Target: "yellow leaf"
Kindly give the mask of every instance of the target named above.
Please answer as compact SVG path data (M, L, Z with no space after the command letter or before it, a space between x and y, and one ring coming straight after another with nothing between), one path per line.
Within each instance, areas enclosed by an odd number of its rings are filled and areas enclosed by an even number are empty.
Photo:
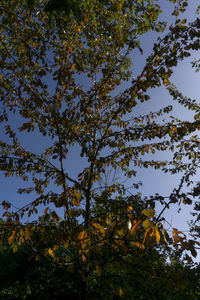
M121 238L124 236L127 230L127 228L123 227L119 228L121 229L116 230L116 234Z
M72 199L73 204L77 206L79 206L82 196L82 192L81 194L76 188L73 192L74 192L74 197Z
M181 22L181 24L186 24L187 20L185 19L184 18Z
M68 240L66 243L65 241L64 247L67 248L68 248L69 244Z
M157 243L159 243L160 239L160 234L157 228L155 228L156 244Z
M127 210L130 212L134 209L133 208L132 206L128 206Z
M155 214L155 210L153 209L148 210L144 209L143 211L142 209L142 214L150 218L153 218Z
M78 239L81 240L88 238L87 237L87 232L85 231L81 231L77 236Z
M16 253L18 249L17 246L18 245L14 245L12 249L14 254L15 253Z
M147 218L144 222L143 220L143 225L145 230L149 227L150 227L154 224L148 219Z
M82 259L83 263L86 263L87 261L87 259L85 255L83 253L82 255Z
M55 255L54 251L50 248L48 250L49 255L53 257L54 259Z
M8 242L9 244L13 243L15 235L16 235L16 231L13 231L11 236L8 238Z
M122 296L124 293L122 289L123 288L119 288L119 296Z
M21 246L24 241L24 239L20 237L18 241L18 246Z
M141 220L138 220L134 225L131 230L130 233L132 235L138 230L139 230L140 227L138 226L141 224Z
M143 244L148 243L149 239L149 235L150 235L151 228L149 228L151 227L147 228L144 235Z
M120 247L122 247L123 250L127 249L126 248L123 242L119 240L114 240L114 243L113 241L112 246L116 249Z
M25 237L26 239L30 239L31 234L28 228L29 227L25 227Z
M105 221L108 226L110 223L109 217L108 219L107 217Z
M167 79L165 79L163 80L165 85L167 86L170 85L170 81Z
M82 195L79 191L75 189L74 192L75 195L79 202L81 199Z
M144 245L143 245L139 242L135 242L135 245L139 248L143 250L144 250Z
M96 223L92 223L92 226L96 228L97 230L103 234L105 233L105 231L104 226L103 228L100 224Z
M72 70L73 73L75 69L75 64L72 64L71 70Z
M70 45L68 48L69 53L73 52L72 51L72 47Z

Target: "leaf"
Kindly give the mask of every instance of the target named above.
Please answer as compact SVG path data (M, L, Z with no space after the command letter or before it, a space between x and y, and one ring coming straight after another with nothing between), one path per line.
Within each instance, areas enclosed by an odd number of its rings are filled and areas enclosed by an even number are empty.
M83 254L82 253L81 257L84 264L86 264L87 260L86 256Z
M127 209L129 212L133 211L133 207L132 206L128 206Z
M14 231L16 230L12 231L12 235L8 238L8 243L11 244L12 244L16 235L16 231Z
M77 237L79 240L83 240L87 238L87 233L84 229L84 231L82 231L79 233L78 233Z
M67 194L66 196L63 192L59 198L54 201L56 202L54 202L56 207L60 207L68 205L67 204Z
M127 230L128 229L124 226L122 226L122 227L116 230L116 235L121 238L126 234Z
M176 228L173 228L173 236L175 243L178 243L179 240L178 231Z
M147 219L143 221L143 225L145 230L148 228L153 226L153 223L148 219Z
M54 222L58 222L59 218L55 211L54 210L51 214Z
M200 119L200 113L194 115L194 120L196 120L196 121Z
M29 229L26 225L25 230L25 236L26 240L30 239L31 234Z
M66 250L69 246L69 241L68 240L64 242L64 248L66 248Z
M14 245L13 245L12 249L14 254L15 253L18 251L18 248L16 244Z
M136 222L132 228L130 232L131 236L132 235L137 231L140 229L141 220L140 220L136 221Z
M150 227L146 229L144 234L143 243L145 245L148 247L150 246L150 242L151 240L150 235L152 231Z
M7 210L11 207L11 203L8 202L4 200L5 201L1 201L3 202L1 203L4 209Z
M195 248L193 243L192 243L190 240L188 244L189 244L188 250L190 250L190 251L192 255L192 256L196 258L197 254L197 252Z
M43 212L44 215L46 215L49 208L47 207Z
M193 262L191 257L187 254L186 253L186 257L188 264L191 264Z
M119 288L119 296L122 297L124 293L122 288Z
M179 231L175 228L173 228L172 233L173 231L173 236L175 243L181 242L182 241L186 239L186 235L181 231Z
M52 257L54 258L55 257L55 253L50 247L48 250L48 254Z
M142 214L150 218L153 218L155 214L155 210L153 209L148 210L144 209L143 211L142 209Z
M72 201L74 205L79 206L82 196L82 193L80 192L76 189L74 190L73 191L74 196L72 200Z
M139 242L137 241L136 240L135 245L142 250L144 250L144 245L143 245Z
M160 241L160 234L159 230L155 227L155 233L156 239L156 243L159 243Z
M75 69L75 64L72 64L71 69L73 73Z
M170 81L169 80L165 78L163 81L166 86L169 86L170 85Z
M105 234L105 228L98 223L92 223L91 225L97 229L97 231L103 233L101 234Z
M68 50L70 54L71 53L73 49L72 48L71 46L68 46Z

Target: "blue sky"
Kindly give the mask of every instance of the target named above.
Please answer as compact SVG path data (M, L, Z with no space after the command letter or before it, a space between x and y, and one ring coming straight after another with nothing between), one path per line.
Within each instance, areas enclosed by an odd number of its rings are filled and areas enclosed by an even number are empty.
M158 170L156 171L152 169L138 169L137 181L142 181L143 185L138 191L145 195L153 195L156 193L160 193L163 195L169 195L172 190L177 187L178 182L179 184L180 175L167 175ZM191 57L183 62L179 63L171 80L184 95L199 100L199 86L200 74L195 72L190 63ZM162 87L160 87L151 91L151 101L139 104L134 112L136 114L144 114L150 111L156 111L165 106L172 104L174 108L173 111L174 114L186 120L191 120L192 115L183 109L180 110L180 105L175 104L166 90ZM3 174L0 174L1 191L0 194L0 201L7 200L14 204L15 206L20 207L30 202L30 195L26 196L22 196L16 193L17 189L21 184L24 185L20 179L14 177L12 178L4 178ZM187 221L191 219L190 211L192 206L183 205L180 213L177 213L177 206L175 205L165 212L165 217L172 226L184 231L188 230ZM19 138L23 145L28 149L39 154L43 147L48 145L51 142L46 138L41 136L37 131L28 135L24 133L20 133ZM156 41L157 34L153 33L148 33L142 40L141 46L144 50L143 56L139 53L133 58L133 73L137 74L142 68L145 62L145 58L151 51L153 46L153 42ZM66 164L67 168L71 171L74 176L85 166L86 161L80 160L78 147L74 147L72 153L67 157ZM171 18L170 13L171 4L166 1L161 0L161 5L163 9L163 14L161 15L161 19L170 21ZM185 18L193 20L195 10L200 1L197 0L191 0L189 4ZM12 127L18 128L20 121L16 116L11 118ZM164 154L161 158L167 159L170 154ZM196 52L193 57L199 57ZM157 159L158 155L154 158ZM159 206L157 209L161 209Z

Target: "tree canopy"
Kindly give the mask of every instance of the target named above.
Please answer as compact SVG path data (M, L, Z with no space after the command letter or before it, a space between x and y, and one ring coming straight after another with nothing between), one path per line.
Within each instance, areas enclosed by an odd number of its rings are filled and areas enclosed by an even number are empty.
M137 277L127 266L135 263L133 257L148 257L149 253L158 254L172 246L179 252L186 251L189 263L192 256L196 257L197 253L195 248L198 242L187 238L182 231L174 228L171 237L163 225L163 212L173 203L191 204L193 195L191 191L183 192L183 187L191 184L191 178L196 172L199 161L198 147L199 142L196 130L200 129L199 113L200 109L198 102L182 95L170 81L175 68L179 62L190 56L193 50L199 50L200 22L198 18L189 24L181 15L187 8L187 1L168 0L174 4L174 23L170 25L159 20L161 9L158 1L145 0L75 1L9 1L2 0L0 6L1 15L0 52L0 68L1 126L5 133L0 142L0 169L7 177L16 176L25 181L26 187L19 187L18 194L27 194L27 204L23 206L10 200L1 202L4 208L0 226L2 247L8 243L14 253L25 244L34 253L37 260L42 258L55 265L66 268L66 272L79 281L82 293L88 300L96 288L103 298L108 292L108 299L131 297L130 283ZM182 176L177 186L167 197L159 194L143 199L137 191L138 185L136 174L137 167L159 169L172 174L181 172ZM135 108L140 102L150 101L150 90L164 85L174 101L194 113L194 121L183 121L174 117L171 105L143 115L135 115ZM162 38L158 38L141 71L134 78L130 69L134 67L134 55L142 55L141 39L149 31L162 33ZM47 146L42 143L35 152L24 146L21 136L31 135L33 131L38 133L38 144L42 136ZM172 161L148 159L148 154L156 155L160 151L171 151L173 155ZM75 175L73 170L68 167L68 158L72 152L74 165L80 164L80 173ZM109 171L119 173L119 179L104 181ZM159 202L164 206L161 212L157 212L155 204ZM128 191L124 178L132 183L132 189ZM20 124L16 129L12 119L16 117ZM193 67L199 70L199 60L193 62ZM140 266L148 269L149 259L147 263ZM165 115L170 115L170 121L165 121ZM23 221L28 216L29 222ZM13 209L13 205L20 208Z

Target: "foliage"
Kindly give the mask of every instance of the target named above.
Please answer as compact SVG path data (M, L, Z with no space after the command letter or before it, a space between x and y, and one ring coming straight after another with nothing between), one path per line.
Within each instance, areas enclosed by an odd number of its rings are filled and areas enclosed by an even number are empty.
M98 294L98 299L132 299L136 298L141 299L171 299L198 299L199 295L199 268L190 269L175 259L168 265L165 261L165 255L160 253L156 249L143 252L136 248L134 252L123 257L118 253L110 253L107 259L99 261L98 267L96 270L96 275L93 279L89 281L88 294L88 299L96 299ZM65 267L51 264L45 259L35 260L33 256L30 256L30 249L25 245L15 254L12 253L12 249L4 245L4 249L1 253L0 258L2 269L0 277L1 279L1 286L0 293L1 299L58 299L58 297L73 299L84 299L84 286L80 274L75 270L66 271ZM100 271L104 274L100 277L97 276Z
M45 9L46 12L63 11L68 15L71 13L69 12L73 12L74 15L78 18L80 18L81 13L80 10L80 1L68 0L59 0L61 1L50 0L46 5L44 9Z
M198 143L197 136L189 135L200 128L199 115L200 108L197 102L183 96L170 82L170 78L177 63L191 55L191 50L199 50L200 22L198 18L192 23L187 24L187 20L178 17L187 8L187 1L173 1L175 21L163 38L158 40L148 58L142 71L133 78L131 72L131 67L135 60L130 58L143 53L140 43L141 37L151 30L163 33L167 24L158 20L161 10L158 4L151 0L125 1L94 1L86 0L79 2L80 16L75 14L74 8L49 11L47 1L11 1L13 5L3 0L0 5L1 18L0 50L1 54L0 67L1 71L0 80L1 113L0 118L5 135L0 142L0 168L6 176L17 176L28 183L32 181L32 185L18 190L20 194L33 194L33 202L12 211L12 202L3 201L4 212L1 221L2 242L6 238L15 253L25 242L32 250L36 258L45 257L48 261L66 269L77 276L75 280L80 282L82 293L88 296L90 285L101 286L112 273L112 280L107 279L108 285L102 292L104 299L107 289L111 290L110 298L128 293L131 285L118 289L123 277L123 269L115 257L120 257L126 266L131 263L135 253L142 257L153 248L169 243L181 251L190 251L193 256L197 254L194 246L199 243L188 239L183 233L174 227L171 238L162 225L162 213L173 203L192 204L190 194L182 192L184 184L189 185L191 176L195 174L199 155L195 154ZM159 194L143 200L136 190L139 185L135 179L137 167L160 169L171 173L184 172L179 184L166 198ZM139 103L150 100L150 89L165 85L174 100L188 109L194 111L194 122L182 121L172 116L168 122L161 118L172 112L172 106L165 107L155 112L139 116L135 116L135 108ZM37 152L28 150L20 139L20 133L29 135L37 131L50 146L39 147ZM75 148L80 152L75 163L83 167L77 175L67 165L68 158ZM100 186L99 184L109 169L120 172L120 180ZM174 151L172 162L148 158L148 154L154 155L160 151ZM123 183L123 177L134 183L132 190L128 194L127 185ZM159 201L163 206L161 213L157 213L154 204ZM33 217L38 211L43 206L43 214L34 222ZM17 130L12 122L13 115L18 118L20 125ZM23 219L27 215L31 221L24 224ZM56 208L63 208L63 219ZM144 270L149 267L144 263Z
M191 235L196 239L194 240L198 240L200 235L200 224L199 226L200 216L199 212L200 210L199 200L200 192L200 184L199 181L193 189L192 192L193 197L197 199L197 198L199 199L195 201L194 209L192 213L193 218L191 222L190 220L190 229Z

